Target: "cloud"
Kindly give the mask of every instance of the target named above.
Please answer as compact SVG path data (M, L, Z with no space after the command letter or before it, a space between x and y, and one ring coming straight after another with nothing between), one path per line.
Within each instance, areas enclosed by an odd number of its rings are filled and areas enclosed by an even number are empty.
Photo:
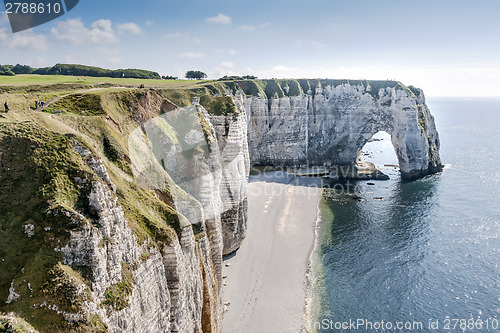
M220 64L224 67L231 68L235 67L235 64L233 62L227 61L225 61Z
M95 43L101 44L102 43L112 43L118 41L112 28L112 24L110 20L101 19L101 20L96 21L91 24L90 36L90 40Z
M48 48L47 42L45 36L35 34L32 29L27 30L17 33L12 33L10 26L8 26L9 21L6 12L1 10L0 15L0 49L7 50L47 50Z
M238 52L236 50L232 49L231 48L228 52L228 54L233 55L234 55Z
M284 78L289 77L287 78L294 77L302 77L302 76L298 74L298 68L296 67L289 67L285 65L281 64L279 64L267 69L257 70L255 71L250 74L255 75L262 78Z
M146 22L145 20L145 25L150 26L155 24L155 21L153 20L147 20Z
M185 52L187 53L182 53L178 54L179 59L180 58L187 59L197 59L204 58L205 56L204 54L195 52Z
M316 49L321 49L327 46L327 44L314 40L296 40L296 46L299 47L312 47Z
M51 32L57 40L69 42L72 44L82 44L85 42L84 38L80 38L83 36L88 36L90 30L86 28L81 20L82 19L69 19L63 22L59 22L56 26L51 29Z
M184 33L176 32L174 33L169 33L164 35L165 38L173 39L174 38L188 38L188 35Z
M44 36L35 34L31 29L16 33L12 33L10 29L6 28L0 28L0 49L28 50L47 50L48 46L46 40Z
M229 76L236 76L240 75L240 73L230 70L227 68L219 67L215 67L212 72L210 76L213 77L222 77L226 75Z
M90 29L86 27L80 18L70 19L57 23L57 25L51 29L51 33L57 40L71 43L75 45L89 43L104 44L117 42L118 40L112 27L111 21L103 19L96 21L91 24Z
M214 17L209 17L205 20L210 23L223 24L230 24L231 22L231 18L221 13L218 13L220 14Z
M247 25L242 25L238 27L239 30L246 31L251 32L249 31L254 31L258 29L264 28L269 26L270 24L271 23L267 22L260 25L255 26Z
M295 67L289 67L284 65L280 65L280 64L272 67L272 69L274 72L285 73L290 73L295 71L298 69Z
M127 23L119 24L117 26L117 30L119 34L130 33L130 34L139 35L142 33L142 29L135 23L131 22Z

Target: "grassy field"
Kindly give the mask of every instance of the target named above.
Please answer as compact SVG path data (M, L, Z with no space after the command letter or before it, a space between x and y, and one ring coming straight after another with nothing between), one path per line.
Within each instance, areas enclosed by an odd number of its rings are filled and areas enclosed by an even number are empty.
M165 80L117 78L99 77L85 77L54 75L17 75L15 76L0 76L0 110L3 111L3 103L7 102L11 110L23 110L34 109L35 101L49 101L57 97L77 92L81 92L95 88L108 92L124 88L137 88L143 84L148 88L165 89L194 89L209 81L203 80Z
M195 85L207 81L201 80L164 80L119 78L97 77L64 76L60 75L17 75L15 76L0 76L0 85L31 85L67 83L78 84L97 84L108 83L116 85L131 86L138 86L142 84L149 86L176 87L189 86Z

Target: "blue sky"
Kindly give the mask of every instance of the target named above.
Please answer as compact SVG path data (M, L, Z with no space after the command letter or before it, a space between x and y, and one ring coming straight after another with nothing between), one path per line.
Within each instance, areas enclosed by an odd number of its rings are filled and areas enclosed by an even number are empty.
M203 70L213 79L223 75L252 74L264 78L313 78L322 77L339 78L394 79L423 88L427 95L442 96L500 96L500 1L494 0L461 1L349 0L217 1L213 0L175 1L170 0L134 1L127 0L115 1L82 0L72 11L56 20L22 33L12 34L5 14L0 14L0 64L22 63L37 67L63 63L79 63L110 68L142 68L154 70L163 75L182 76L189 69Z

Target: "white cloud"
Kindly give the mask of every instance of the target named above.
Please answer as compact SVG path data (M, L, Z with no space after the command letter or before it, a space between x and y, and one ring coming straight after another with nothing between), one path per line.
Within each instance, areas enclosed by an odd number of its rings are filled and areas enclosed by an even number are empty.
M321 49L327 46L327 44L320 42L316 40L296 40L296 46L299 47L312 47L316 49Z
M96 21L91 24L90 36L90 40L95 43L101 44L102 43L112 43L118 41L113 30L111 20L102 19L97 21Z
M238 52L236 50L232 49L231 48L228 52L229 55L234 55Z
M174 32L176 33L169 33L164 35L165 38L173 39L174 38L187 38L188 36L187 34L178 32Z
M246 31L251 32L249 31L254 31L258 29L264 28L270 25L271 24L267 22L260 25L255 26L247 25L242 25L238 27L239 30Z
M44 36L35 34L31 29L16 33L15 34L11 32L10 28L0 28L0 49L29 50L47 50L48 46L46 40Z
M298 69L295 67L290 67L283 65L276 65L272 67L272 70L276 72L283 73L290 73L295 71Z
M282 78L303 77L308 77L298 74L299 70L297 67L290 67L280 64L278 64L268 69L257 70L249 74L255 75L261 78Z
M70 19L59 23L51 29L51 32L57 40L68 42L75 45L79 44L92 43L100 44L117 42L118 40L113 30L111 21L103 19L96 21L91 24L90 29L86 27L80 18Z
M147 20L146 22L145 20L145 25L150 26L155 24L155 21L153 20Z
M187 59L197 59L204 58L205 56L204 54L196 52L185 52L187 53L182 53L178 54L179 59L180 58Z
M451 64L446 66L408 67L389 66L385 67L379 66L339 67L326 67L313 65L300 67L290 67L283 65L277 65L270 68L252 71L244 68L243 73L253 74L261 78L328 78L351 79L384 80L397 80L406 85L413 85L422 89L426 96L454 96L458 97L477 96L500 96L500 65L482 66L475 64Z
M239 30L248 31L252 31L256 30L257 27L255 26L243 25L238 27Z
M395 79L407 85L413 85L422 89L427 96L500 96L500 66L491 66L491 67L463 64L459 64L453 65L451 64L447 66L438 66L415 68L379 67L340 67L333 71L335 77L377 79L381 80L388 79ZM480 82L482 84L474 84Z
M117 26L117 30L119 34L130 33L130 34L139 35L142 33L142 29L135 23L131 22L127 23L119 24Z
M238 76L239 74L240 73L227 69L229 68L215 67L212 72L210 76L213 77L217 78L225 76L225 75L230 76Z
M81 19L77 18L78 19L69 19L63 22L59 22L56 26L51 29L51 33L59 40L68 42L72 44L81 44L85 43L85 38L82 38L82 36L88 36L90 30L85 27Z
M230 24L231 22L231 18L221 13L218 13L220 14L214 17L210 17L206 19L208 23L225 24Z
M224 67L230 68L234 68L235 66L236 65L232 62L228 61L225 61L220 64Z

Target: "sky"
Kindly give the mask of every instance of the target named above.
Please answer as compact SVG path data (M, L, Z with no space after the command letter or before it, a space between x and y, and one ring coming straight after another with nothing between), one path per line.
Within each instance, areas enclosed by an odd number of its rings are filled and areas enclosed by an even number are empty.
M57 63L76 63L111 68L139 68L152 70L164 75L183 77L187 70L200 70L208 74L208 78L218 78L225 75L254 75L260 78L292 78L393 79L422 88L427 96L500 96L500 0L412 0L281 0L185 0L113 1L81 0L74 9L55 20L29 30L13 34L10 28L4 6L0 4L0 64L27 64L34 67L52 66Z

